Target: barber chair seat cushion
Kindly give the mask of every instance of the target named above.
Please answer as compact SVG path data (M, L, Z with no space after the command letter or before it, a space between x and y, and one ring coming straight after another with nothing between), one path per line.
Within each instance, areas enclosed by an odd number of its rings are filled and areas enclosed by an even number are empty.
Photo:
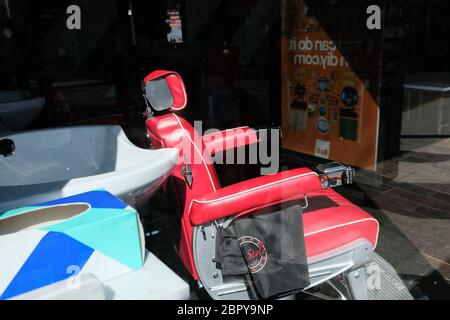
M378 222L370 215L341 196L331 188L314 193L308 194L308 198L319 197L325 196L337 204L332 206L314 211L306 211L303 216L304 222L305 242L308 257L316 256L344 246L356 240L364 239L370 242L375 250L377 243L379 228Z
M377 221L369 214L353 204L332 189L307 192L307 197L311 203L311 209L304 209L303 217L306 251L308 257L312 257L337 249L355 241L362 239L369 241L375 249L377 244L379 225ZM200 222L199 216L205 217L205 215L217 216L220 212L220 207L214 206L209 202L203 202L199 201L192 205L190 215L192 220ZM303 198L291 201L284 205L293 205L298 204L305 205L305 200ZM319 198L323 205L317 205L313 200Z

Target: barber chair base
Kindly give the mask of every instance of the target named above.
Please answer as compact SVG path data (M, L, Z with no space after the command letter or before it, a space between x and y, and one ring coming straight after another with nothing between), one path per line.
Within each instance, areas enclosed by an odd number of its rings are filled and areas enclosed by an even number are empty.
M386 261L373 252L373 245L365 239L360 239L337 249L312 257L308 258L309 269L311 285L302 291L308 293L326 283L332 287L338 294L339 299L372 300L394 299L411 300L412 298L395 271ZM199 284L214 300L250 300L249 289L243 276L224 277L221 270L216 268L215 254L216 244L216 222L195 228L193 242L194 257L200 279ZM325 299L333 299L328 295L312 294ZM228 225L227 221L219 221L219 225Z
M415 300L393 267L374 251L367 262L362 266L354 268L343 276L335 278L327 283L340 293L342 299L346 300L350 299L357 300Z

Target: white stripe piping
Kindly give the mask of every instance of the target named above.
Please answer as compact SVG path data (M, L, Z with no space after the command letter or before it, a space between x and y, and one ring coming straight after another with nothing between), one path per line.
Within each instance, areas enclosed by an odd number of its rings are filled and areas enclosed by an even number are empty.
M200 201L195 199L191 201L194 202L201 204L204 204L219 201L228 199L245 193L248 193L274 185L284 182L296 179L302 177L311 175L315 175L318 176L316 172L312 172L304 174L303 174L296 176L291 177L280 180L250 189L239 192L231 195L216 199L212 200Z
M347 223L338 225L332 227L326 228L319 230L306 234L305 233L305 237L316 235L323 232L329 231L335 229L352 225L368 221L372 221L376 222L377 226L377 229L376 242L374 246L373 250L375 250L378 244L379 229L379 223L376 219L372 218L367 218L365 219L364 219Z
M286 181L292 180L297 178L310 175L314 175L318 176L319 175L315 172L311 172L309 173L300 175L280 180L261 186L251 189L247 190L231 195L222 198L206 201L199 201L195 199L192 200L189 207L188 211L188 215L190 219L190 215L193 203L195 202L199 204L205 204L230 198L244 193L251 192L257 190L276 184Z
M241 126L243 127L240 127L229 129L224 130L216 132L214 132L204 136L202 137L207 137L209 136L221 134L231 131L241 130L244 129L249 129L250 131L250 127L246 126Z
M175 73L173 73L167 76L168 77L173 76L177 77L182 85L184 95L185 99L184 104L183 106L178 108L172 107L170 108L174 111L179 111L185 108L187 104L187 96L186 89L184 83L184 82L179 74Z
M187 131L186 130L181 123L181 122L176 114L172 114L176 119L185 134L193 145L195 149L198 153L200 156L202 160L202 162L207 172L212 186L215 192L216 191L217 191L215 186L211 175L208 167L205 160L204 159L202 154L195 143L194 142Z

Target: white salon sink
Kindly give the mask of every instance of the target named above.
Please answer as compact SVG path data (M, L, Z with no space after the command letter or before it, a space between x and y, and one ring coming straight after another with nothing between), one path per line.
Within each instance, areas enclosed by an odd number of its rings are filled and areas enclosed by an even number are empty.
M0 156L0 212L77 194L98 189L104 189L121 198L129 204L138 207L146 202L153 194L167 177L178 161L178 149L171 149L149 150L136 147L129 141L121 127L117 126L82 126L78 127L61 128L31 131L0 136L0 139L13 139L16 149L14 154L9 157Z

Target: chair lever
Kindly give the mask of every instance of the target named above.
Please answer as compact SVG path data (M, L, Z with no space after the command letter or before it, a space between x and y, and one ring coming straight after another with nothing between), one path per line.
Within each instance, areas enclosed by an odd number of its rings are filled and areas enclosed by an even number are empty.
M305 206L302 206L302 210L304 210L308 208L309 206L309 204L307 194L304 195L305 202Z
M186 164L182 167L181 171L181 175L182 174L185 180L189 187L190 188L192 188L193 182L193 176L192 171L189 165L187 164Z

